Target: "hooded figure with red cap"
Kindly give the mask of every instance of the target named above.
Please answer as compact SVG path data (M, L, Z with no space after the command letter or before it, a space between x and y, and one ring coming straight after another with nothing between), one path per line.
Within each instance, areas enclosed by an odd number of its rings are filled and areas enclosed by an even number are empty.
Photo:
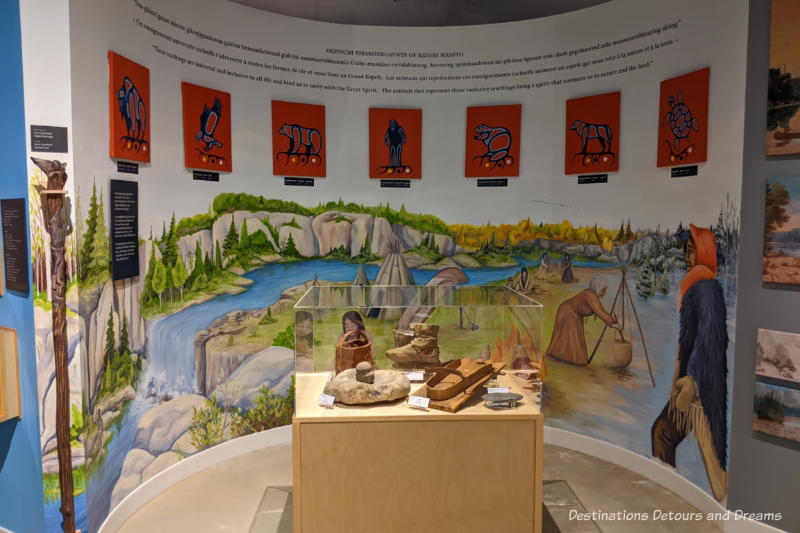
M676 448L692 431L696 436L714 497L720 502L727 494L727 362L726 355L728 340L726 320L726 307L722 287L716 279L717 269L717 249L713 233L708 229L690 225L690 236L686 246L685 257L687 272L681 283L677 303L680 319L680 329L677 355L669 400L653 424L651 432L653 456L674 467L676 463Z

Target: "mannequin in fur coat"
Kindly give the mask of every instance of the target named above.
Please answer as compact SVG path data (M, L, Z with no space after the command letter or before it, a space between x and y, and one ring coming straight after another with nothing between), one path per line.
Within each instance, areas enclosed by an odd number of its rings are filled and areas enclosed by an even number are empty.
M680 316L680 334L670 397L651 429L653 456L674 467L676 463L676 449L690 431L695 433L714 496L719 502L727 496L727 346L726 307L722 287L716 279L717 267L717 251L713 233L708 229L690 225L691 236L686 246L687 273L681 283L678 304Z

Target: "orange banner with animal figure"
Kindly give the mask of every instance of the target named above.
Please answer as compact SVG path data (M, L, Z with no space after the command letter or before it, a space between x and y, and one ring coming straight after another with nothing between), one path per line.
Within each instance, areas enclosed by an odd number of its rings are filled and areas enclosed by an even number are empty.
M422 109L369 108L369 178L389 179L393 178L412 179L420 179L422 175Z
M184 82L182 82L183 125L185 168L227 172L232 171L231 114L231 94Z
M301 103L280 101L272 101L273 175L282 176L326 177L325 106Z
M609 93L567 100L566 107L565 170L565 174L588 174L600 172L614 172L619 170L620 144L620 114L621 92Z
M498 105L496 106L476 106L467 108L465 163L465 177L520 176L521 105Z
M130 60L112 51L108 51L109 69L109 106L110 128L110 158L150 163L150 111L149 88L149 69Z
M680 76L662 81L660 89L657 167L695 164L707 161L707 140L710 68L705 68Z

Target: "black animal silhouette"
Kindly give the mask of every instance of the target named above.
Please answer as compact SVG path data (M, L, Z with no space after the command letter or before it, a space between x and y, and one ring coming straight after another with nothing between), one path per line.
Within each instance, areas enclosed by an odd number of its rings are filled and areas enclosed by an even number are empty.
M195 134L195 140L204 142L206 146L205 149L210 151L213 147L222 148L224 144L213 136L217 127L218 127L222 112L222 104L219 98L215 98L212 107L209 108L207 104L204 104L204 108L200 118L201 127Z
M576 119L572 124L569 129L576 132L582 141L582 146L580 154L587 154L587 145L589 140L597 140L601 146L600 154L611 153L611 143L613 136L611 128L606 124L591 124Z
M305 164L310 160L320 165L321 157L311 158L311 156L318 156L322 147L322 139L319 130L296 124L290 124L284 123L277 132L285 136L289 139L289 147L287 151L279 152L276 156L277 160L281 155L287 155L287 161L290 161L292 156L297 156L300 163ZM302 153L300 149L305 149Z
M126 125L127 135L121 138L122 142L130 141L137 152L142 147L146 150L147 139L144 139L147 117L146 108L139 92L131 80L126 75L117 95L120 113Z
M502 167L513 162L513 158L509 155L509 151L512 144L512 136L510 132L507 128L500 126L489 126L482 123L474 128L474 139L481 141L486 147L486 153L473 157L473 164L477 158L481 164L488 163L487 166L493 168L497 166Z

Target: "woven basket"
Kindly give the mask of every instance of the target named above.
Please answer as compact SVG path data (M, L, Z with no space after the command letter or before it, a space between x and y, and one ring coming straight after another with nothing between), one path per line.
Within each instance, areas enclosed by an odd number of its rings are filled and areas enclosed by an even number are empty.
M355 368L358 363L364 361L368 362L374 366L372 358L372 345L364 331L358 330L349 331L341 338L336 347L336 351L335 370L337 374L344 370L351 368Z

